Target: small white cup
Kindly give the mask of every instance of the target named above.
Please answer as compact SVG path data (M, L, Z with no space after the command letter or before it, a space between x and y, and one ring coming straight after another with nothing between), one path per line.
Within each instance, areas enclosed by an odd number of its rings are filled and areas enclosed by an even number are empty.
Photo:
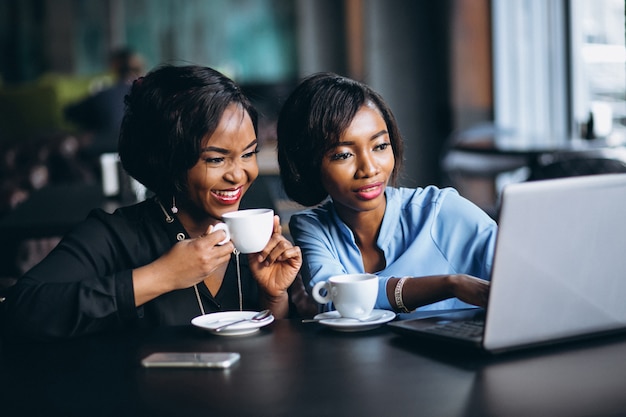
M105 153L100 156L100 164L102 176L102 187L104 196L109 197L118 195L120 191L119 174L118 170L119 160L117 153Z
M312 294L315 300L321 304L326 304L332 301L336 309L342 317L358 319L366 317L370 315L374 307L378 293L378 280L376 275L363 273L364 274L347 274L332 276L326 281L319 282L313 287ZM326 290L326 295L321 294L322 289Z
M244 254L260 252L266 246L270 239L273 231L273 225L274 211L271 209L247 209L226 213L222 216L224 223L219 223L215 225L213 230L224 230L227 236L220 244L223 244L231 240L239 252Z

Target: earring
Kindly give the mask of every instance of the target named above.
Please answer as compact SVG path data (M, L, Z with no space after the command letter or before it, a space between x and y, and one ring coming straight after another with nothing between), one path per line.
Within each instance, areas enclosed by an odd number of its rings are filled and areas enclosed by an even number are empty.
M175 214L178 213L178 208L176 207L175 196L173 196L172 199L173 201L171 209L171 212Z

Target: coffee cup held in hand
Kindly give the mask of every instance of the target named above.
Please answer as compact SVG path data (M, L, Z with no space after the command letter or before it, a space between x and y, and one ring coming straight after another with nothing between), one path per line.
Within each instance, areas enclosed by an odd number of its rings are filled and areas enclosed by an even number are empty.
M246 254L259 252L266 246L270 239L272 234L274 221L274 213L272 209L246 209L225 213L222 217L224 223L219 223L215 225L213 230L224 230L226 237L220 244L224 244L231 239L238 252Z
M319 282L313 287L312 294L315 300L321 304L326 304L332 301L333 305L342 317L359 319L364 318L370 315L374 307L378 293L378 280L375 274L347 274L332 276L326 281ZM320 292L325 289L325 296Z

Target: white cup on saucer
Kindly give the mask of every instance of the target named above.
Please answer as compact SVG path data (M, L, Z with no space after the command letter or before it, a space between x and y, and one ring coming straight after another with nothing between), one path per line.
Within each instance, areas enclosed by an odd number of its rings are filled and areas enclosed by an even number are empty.
M222 217L224 223L219 223L215 225L213 230L224 230L227 236L220 244L223 244L231 240L238 251L245 254L259 252L266 246L270 239L273 231L274 217L274 210L261 208L259 209L249 209L241 210L225 213Z
M373 274L361 273L363 274L345 274L333 276L326 281L319 282L313 287L312 294L315 300L321 304L326 304L332 301L333 305L342 317L346 318L361 319L367 317L372 313L378 294L378 277ZM322 290L325 290L325 294L322 294Z

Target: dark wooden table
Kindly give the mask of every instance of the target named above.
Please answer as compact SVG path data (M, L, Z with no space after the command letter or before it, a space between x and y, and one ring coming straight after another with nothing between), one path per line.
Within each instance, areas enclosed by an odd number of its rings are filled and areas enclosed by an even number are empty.
M254 335L235 337L216 336L191 326L164 328L148 332L108 335L54 343L5 343L2 348L0 366L0 415L5 416L301 416L548 416L626 416L626 337L620 336L493 357L414 342L395 333L387 326L361 333L340 333L317 324L303 324L298 320L277 320ZM235 351L241 353L241 361L229 370L192 369L145 369L140 366L140 358L155 351Z

